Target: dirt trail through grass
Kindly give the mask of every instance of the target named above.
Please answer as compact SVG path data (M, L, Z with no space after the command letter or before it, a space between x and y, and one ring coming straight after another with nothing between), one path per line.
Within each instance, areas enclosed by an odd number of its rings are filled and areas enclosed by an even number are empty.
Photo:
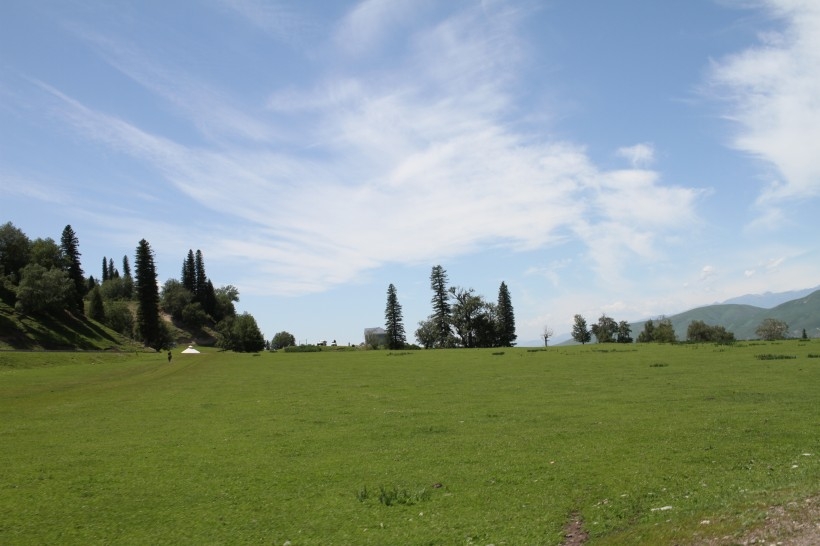
M767 511L764 523L752 531L740 537L728 536L697 542L696 546L722 546L735 545L746 546L754 544L776 544L780 546L815 546L820 544L820 496L815 496L800 502L792 502L782 506L770 507Z
M583 523L583 519L579 513L573 513L564 528L564 540L561 544L561 546L580 546L586 543L589 534L584 530Z

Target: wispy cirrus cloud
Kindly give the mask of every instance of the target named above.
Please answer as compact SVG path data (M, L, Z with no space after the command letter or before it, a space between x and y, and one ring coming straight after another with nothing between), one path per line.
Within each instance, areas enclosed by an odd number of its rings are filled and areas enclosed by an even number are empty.
M288 45L294 47L303 46L308 36L313 37L318 33L318 28L314 22L297 8L299 2L293 3L281 1L247 0L217 0L221 4L244 19L248 23L262 30Z
M467 254L491 246L529 251L572 238L578 241L602 278L613 279L634 260L654 260L664 252L658 238L694 223L698 190L663 184L658 173L644 168L651 157L649 148L625 148L620 152L634 164L630 169L607 171L595 166L582 145L514 131L511 119L517 74L526 67L517 25L522 14L501 6L491 14L492 6L471 6L435 19L419 29L389 36L401 46L389 65L363 75L343 62L317 77L317 83L305 89L291 85L270 91L267 107L271 114L290 118L281 140L289 142L286 150L268 139L270 120L250 123L255 104L226 110L206 127L210 138L195 143L154 134L112 114L104 113L46 85L41 86L54 98L63 119L83 135L129 155L158 171L168 183L214 213L213 223L230 227L214 236L208 258L248 263L243 285L274 293L312 293L354 280L366 271L393 263L415 263ZM193 125L213 114L215 93L205 81L187 85L185 75L171 79L163 66L123 51L108 53L109 62L160 97L184 108ZM394 14L391 3L366 2L340 23L339 33L349 32L352 19L360 30ZM374 31L366 40L374 47L386 36ZM233 137L238 133L256 145L238 146Z
M407 23L413 16L421 11L426 2L409 0L366 0L361 2L348 12L337 26L334 35L334 43L350 54L359 55L377 47L397 28Z
M238 106L228 90L217 87L213 82L201 80L178 66L174 66L172 60L156 60L151 53L121 37L108 36L73 25L74 33L94 47L98 54L111 66L170 105L170 111L194 125L205 138L213 140L262 142L274 140L279 136L273 125L260 118L264 111L263 104L255 108L248 105Z
M757 4L782 25L782 31L760 34L760 45L713 62L710 80L714 90L732 106L726 117L736 123L738 131L732 143L735 148L760 159L773 167L775 176L759 195L758 204L763 208L776 207L785 200L820 196L820 163L815 146L820 138L820 73L817 69L820 64L820 4L812 1L794 0L762 0ZM767 214L767 224L779 216Z

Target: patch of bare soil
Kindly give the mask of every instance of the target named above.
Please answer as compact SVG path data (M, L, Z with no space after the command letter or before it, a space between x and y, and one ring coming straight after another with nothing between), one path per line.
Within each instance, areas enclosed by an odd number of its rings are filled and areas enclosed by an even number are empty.
M696 546L747 546L754 545L797 546L815 546L820 545L820 495L797 502L792 502L784 506L777 506L769 508L763 523L742 536L727 536L696 542Z
M579 513L573 513L564 528L564 540L561 544L561 546L580 546L587 542L588 534L583 527L583 520Z

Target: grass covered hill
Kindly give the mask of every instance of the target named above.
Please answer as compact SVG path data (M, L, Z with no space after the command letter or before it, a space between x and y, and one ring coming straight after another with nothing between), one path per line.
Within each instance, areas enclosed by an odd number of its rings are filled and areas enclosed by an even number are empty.
M76 316L66 310L58 315L40 315L32 316L21 314L0 299L0 350L141 350L143 345L103 324L83 316ZM178 321L174 321L166 313L160 316L166 322L174 341L178 344L196 343L201 346L212 346L215 342L215 334L212 328L204 327L194 332Z
M76 316L66 311L57 316L51 315L30 316L19 313L0 299L0 350L101 350L133 348L133 342L102 324L82 316Z
M693 321L699 320L711 325L719 325L734 333L737 339L753 339L757 337L755 331L764 319L771 318L784 321L788 324L791 337L800 337L804 328L809 337L820 337L820 289L805 296L781 304L772 308L766 308L741 304L719 304L702 307L683 312L666 318L670 319L679 340L685 340L688 326ZM644 329L645 320L631 325L635 335Z

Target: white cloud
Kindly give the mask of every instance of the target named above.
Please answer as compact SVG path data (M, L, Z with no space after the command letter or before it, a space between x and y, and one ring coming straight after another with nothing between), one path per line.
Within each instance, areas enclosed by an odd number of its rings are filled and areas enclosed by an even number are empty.
M778 268L786 259L785 257L780 257L778 258L774 258L770 259L766 262L765 267L770 270Z
M420 0L363 0L347 13L337 26L333 38L334 44L350 55L359 55L378 50L392 37L403 33L399 32L425 10L429 2Z
M654 147L648 143L642 143L618 149L616 153L617 155L626 159L630 162L633 167L644 167L650 165L654 162Z
M786 199L820 196L820 157L815 149L820 137L820 74L820 3L808 0L766 0L761 3L768 12L783 23L783 32L761 34L761 45L717 61L712 68L712 84L733 105L729 118L737 124L738 132L733 143L736 148L762 160L776 169L777 178L761 192L757 204L763 208L775 206Z
M532 275L539 275L547 278L554 287L558 287L561 283L561 279L560 272L570 266L573 260L564 258L564 259L552 262L546 266L540 267L529 267L523 274L527 276Z
M259 119L260 112L246 111L234 105L227 92L197 79L178 66L167 66L149 58L148 53L118 37L114 38L78 28L76 34L94 46L99 54L113 67L140 85L159 96L173 106L173 113L184 116L199 129L202 134L210 139L226 141L238 139L242 141L263 142L273 140L278 136L272 125Z
M717 274L716 267L709 265L707 265L702 268L699 278L699 281L704 281L716 275Z
M39 201L51 203L68 203L71 199L66 192L54 187L53 182L45 182L36 180L29 176L23 176L2 171L0 171L0 187L5 195L9 197L16 195L33 199Z
M696 223L694 207L699 191L660 183L659 173L641 168L605 172L594 165L581 145L513 132L507 114L514 97L509 85L521 68L514 12L486 13L487 6L463 11L406 37L407 46L377 78L364 79L345 74L344 63L301 98L301 89L271 90L268 107L279 113L290 107L296 123L285 138L299 145L286 154L265 140L269 127L246 124L247 110L222 110L227 119L207 127L215 133L207 145L194 146L146 131L115 116L102 113L50 87L42 85L57 101L62 117L81 133L149 164L176 188L214 213L214 224L236 227L214 233L209 258L248 264L243 284L258 292L293 293L316 292L357 279L363 272L391 263L412 263L467 254L492 245L530 251L574 235L588 251L587 258L606 282L620 282L622 270L635 261L653 261L663 254L659 237ZM211 115L213 92L204 84L171 86L161 67L133 65L117 57L116 64L158 95L187 106L192 122ZM386 3L370 2L362 5L375 11L356 24L366 27L385 17ZM253 148L239 147L219 135L234 135L237 131L257 142ZM646 164L652 155L648 144L630 151L635 164ZM306 130L298 121L311 120Z

